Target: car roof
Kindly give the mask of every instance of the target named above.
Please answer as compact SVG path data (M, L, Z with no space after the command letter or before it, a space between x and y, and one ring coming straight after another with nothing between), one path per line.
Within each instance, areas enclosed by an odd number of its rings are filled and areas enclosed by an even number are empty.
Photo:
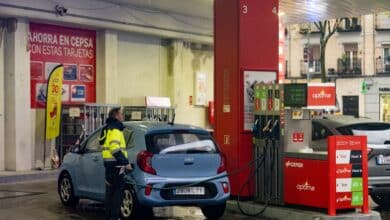
M210 133L206 130L202 128L194 126L182 124L169 124L165 122L145 121L129 121L124 123L125 126L128 126L143 132L144 133L157 133L181 130L184 130L189 132L209 134Z
M333 128L341 127L349 125L359 124L366 123L384 123L382 122L376 121L372 119L368 118L361 117L359 118L353 116L343 115L328 115L330 116L325 116L322 118L318 119L314 119L315 122L318 122L328 127L335 127Z

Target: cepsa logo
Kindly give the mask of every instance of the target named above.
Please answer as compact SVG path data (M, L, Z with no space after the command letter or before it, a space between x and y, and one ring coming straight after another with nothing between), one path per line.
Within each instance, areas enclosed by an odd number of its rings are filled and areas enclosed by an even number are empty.
M287 161L285 164L286 168L290 167L297 168L303 168L303 163L299 162L295 162Z
M344 197L340 197L336 198L336 203L338 203L351 202L352 200L352 198L346 195Z
M313 99L330 99L332 96L332 94L327 93L323 90L322 90L318 93L313 93L312 96Z
M313 191L314 193L315 189L315 186L310 185L307 180L304 184L298 184L296 185L296 189L300 191Z

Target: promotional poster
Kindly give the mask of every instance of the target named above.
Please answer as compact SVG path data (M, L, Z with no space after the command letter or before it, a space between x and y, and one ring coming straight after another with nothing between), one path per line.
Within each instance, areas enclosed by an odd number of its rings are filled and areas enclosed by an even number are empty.
M53 25L34 23L30 23L30 28L28 37L29 41L30 59L31 89L31 108L44 108L46 103L47 91L47 81L50 74L56 66L63 65L63 84L61 90L62 97L61 99L63 104L78 104L86 102L96 102L96 31L87 30Z

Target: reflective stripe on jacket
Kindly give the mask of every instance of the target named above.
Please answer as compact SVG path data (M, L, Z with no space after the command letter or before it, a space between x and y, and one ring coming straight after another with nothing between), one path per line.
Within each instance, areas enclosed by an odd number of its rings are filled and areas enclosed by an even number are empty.
M103 131L103 135L100 139L106 138L105 139L103 146L102 155L104 161L116 161L114 154L120 151L121 151L125 158L129 158L127 156L126 146L123 134L119 129L114 128L110 129L106 129Z

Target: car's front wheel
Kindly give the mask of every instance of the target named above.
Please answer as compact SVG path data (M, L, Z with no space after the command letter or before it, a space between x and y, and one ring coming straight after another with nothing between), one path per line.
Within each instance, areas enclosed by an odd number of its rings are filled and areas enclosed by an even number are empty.
M390 208L390 193L371 193L371 197L375 203L377 203L380 207L385 208Z
M121 211L121 215L122 219L143 219L147 220L153 218L153 210L151 207L147 207L139 203L134 191L131 187L126 187L124 190L123 194L123 198L120 211Z
M71 177L70 176L68 173L63 173L60 177L58 181L58 191L61 201L65 206L69 206L73 207L76 206L79 200L79 198L75 196Z
M216 220L222 217L225 211L226 207L226 203L222 203L224 204L209 206L201 207L202 212L204 216L208 219Z

